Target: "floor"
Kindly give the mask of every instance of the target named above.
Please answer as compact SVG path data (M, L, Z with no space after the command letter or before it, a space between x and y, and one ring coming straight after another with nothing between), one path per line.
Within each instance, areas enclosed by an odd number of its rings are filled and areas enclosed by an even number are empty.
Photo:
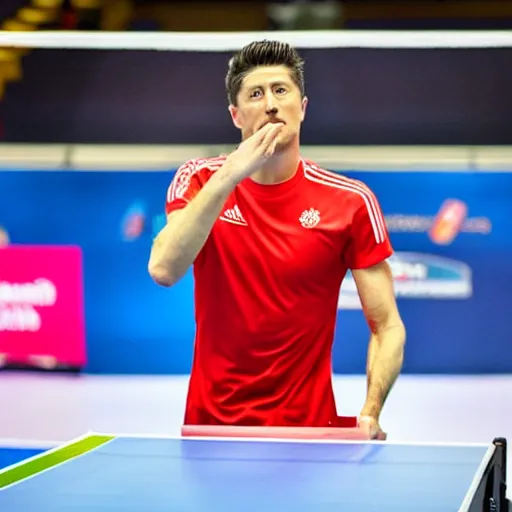
M1 372L0 377L0 408L3 418L0 424L0 446L45 447L77 437L90 430L111 433L179 435L186 395L187 377L165 376L102 376ZM382 426L388 433L388 439L398 441L491 442L494 437L506 437L512 441L512 375L456 377L452 376L411 376L403 375L399 380L389 398L382 416ZM356 415L365 395L365 381L363 376L339 376L334 383L339 415ZM509 474L512 475L512 456L509 456Z

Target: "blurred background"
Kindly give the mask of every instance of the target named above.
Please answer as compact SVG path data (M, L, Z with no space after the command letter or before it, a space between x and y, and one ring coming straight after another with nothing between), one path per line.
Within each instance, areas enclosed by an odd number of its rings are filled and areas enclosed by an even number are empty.
M62 31L95 32L98 42L109 33L129 33L134 41L148 33L191 32L272 32L276 38L284 31L333 31L319 47L299 46L306 63L306 87L310 102L302 136L303 154L324 167L367 182L380 199L396 254L391 258L399 307L409 332L403 374L388 401L381 423L392 438L400 440L491 441L494 436L512 436L512 264L512 2L507 0L199 2L112 0L1 0L0 30L13 32ZM112 432L177 434L181 424L194 338L193 287L191 272L172 290L160 288L150 280L146 267L152 240L164 223L165 193L177 167L191 157L219 155L233 148L239 137L229 118L223 80L231 51L186 51L178 45L167 51L0 47L0 371L1 443L13 449L1 451L0 465L91 430ZM339 414L358 414L365 396L365 365L368 333L350 274L341 290L333 362ZM458 31L456 47L379 48L381 30L392 31L400 38L407 31L438 34L440 43L449 31ZM465 47L472 30L504 31L511 38L500 48ZM360 32L372 34L373 48L334 47L337 31L360 37Z

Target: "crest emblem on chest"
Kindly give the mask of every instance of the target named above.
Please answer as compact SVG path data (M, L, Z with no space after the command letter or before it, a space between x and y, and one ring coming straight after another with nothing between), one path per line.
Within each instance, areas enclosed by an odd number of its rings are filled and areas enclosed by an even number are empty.
M320 212L313 208L308 209L310 210L305 210L301 215L299 219L301 225L305 228L310 229L317 226L320 221Z

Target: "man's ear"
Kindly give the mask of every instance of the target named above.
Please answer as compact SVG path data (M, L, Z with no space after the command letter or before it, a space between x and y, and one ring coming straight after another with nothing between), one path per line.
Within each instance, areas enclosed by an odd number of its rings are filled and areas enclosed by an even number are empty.
M230 104L228 108L229 111L234 125L236 128L241 129L241 124L239 118L239 112L236 106Z
M301 120L304 121L307 107L308 103L308 97L305 96L302 101L302 115Z

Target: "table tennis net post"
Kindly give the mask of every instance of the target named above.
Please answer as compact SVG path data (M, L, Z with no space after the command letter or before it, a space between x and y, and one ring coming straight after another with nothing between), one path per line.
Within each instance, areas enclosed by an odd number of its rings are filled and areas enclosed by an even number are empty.
M490 511L499 512L508 512L512 511L512 505L507 498L507 439L500 437L493 439L493 444L495 448L494 463L492 466L489 480L488 491L490 495L488 498Z

